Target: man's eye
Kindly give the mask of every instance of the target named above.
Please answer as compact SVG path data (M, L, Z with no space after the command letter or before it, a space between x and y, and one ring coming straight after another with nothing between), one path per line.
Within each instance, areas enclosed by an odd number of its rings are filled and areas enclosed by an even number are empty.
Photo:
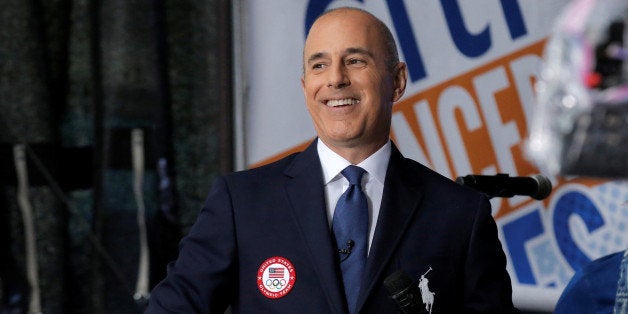
M328 63L329 62L315 62L317 63L313 63L313 68L319 69L327 67Z
M350 59L346 62L350 65L361 65L365 64L365 61L361 59Z

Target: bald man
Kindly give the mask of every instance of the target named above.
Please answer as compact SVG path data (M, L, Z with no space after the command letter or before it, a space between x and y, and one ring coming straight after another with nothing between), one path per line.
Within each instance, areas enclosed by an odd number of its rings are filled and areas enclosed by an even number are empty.
M403 96L407 79L406 64L400 62L393 37L387 27L373 15L359 9L339 8L325 13L316 20L308 34L304 48L302 86L306 104L318 136L306 150L265 166L230 174L217 179L194 226L181 243L179 258L168 266L168 277L152 291L147 313L222 313L229 305L234 313L394 313L401 310L401 304L394 300L382 282L392 274L400 271L420 298L403 311L434 313L517 313L512 303L510 279L488 199L483 195L460 185L401 155L389 138L393 103Z

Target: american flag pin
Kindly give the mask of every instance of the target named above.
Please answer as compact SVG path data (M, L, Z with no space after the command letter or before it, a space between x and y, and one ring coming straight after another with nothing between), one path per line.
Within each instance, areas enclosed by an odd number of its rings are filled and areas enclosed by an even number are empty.
M266 259L260 266L257 275L257 282L258 288L263 295L268 298L275 299L283 297L289 293L294 286L296 279L296 274L294 266L288 259L278 256L277 256Z

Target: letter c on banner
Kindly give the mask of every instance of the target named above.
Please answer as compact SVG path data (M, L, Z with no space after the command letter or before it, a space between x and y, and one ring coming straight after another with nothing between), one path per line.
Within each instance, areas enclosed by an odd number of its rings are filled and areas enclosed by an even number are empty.
M591 233L604 225L604 220L597 208L587 196L579 192L573 192L567 193L560 197L554 208L553 224L557 243L565 259L575 271L579 270L584 265L592 260L582 252L571 236L568 221L571 215L577 215L581 217L586 226L589 233Z
M441 3L452 38L457 47L460 52L469 57L477 57L483 54L491 47L490 26L486 26L479 34L471 34L466 28L460 7L457 0L441 0Z

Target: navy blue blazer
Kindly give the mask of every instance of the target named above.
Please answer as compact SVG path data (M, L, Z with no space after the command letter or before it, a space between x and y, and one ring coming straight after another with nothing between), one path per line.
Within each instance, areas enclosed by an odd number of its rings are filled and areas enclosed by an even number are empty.
M338 262L338 255L333 243L326 213L322 169L314 141L306 150L265 166L226 175L217 179L191 231L181 242L178 259L169 265L167 277L153 289L146 313L223 313L229 305L234 313L348 313ZM497 230L487 197L469 188L459 185L414 161L403 157L394 145L386 176L380 213L368 258L358 302L359 313L399 313L398 305L389 297L382 280L401 269L418 284L421 276L428 280L423 284L424 292L432 294L432 313L515 313L511 298L511 283L506 268L506 259L497 235ZM290 262L294 270L294 282L287 294L273 299L263 294L257 279L262 263L272 257L280 257Z

